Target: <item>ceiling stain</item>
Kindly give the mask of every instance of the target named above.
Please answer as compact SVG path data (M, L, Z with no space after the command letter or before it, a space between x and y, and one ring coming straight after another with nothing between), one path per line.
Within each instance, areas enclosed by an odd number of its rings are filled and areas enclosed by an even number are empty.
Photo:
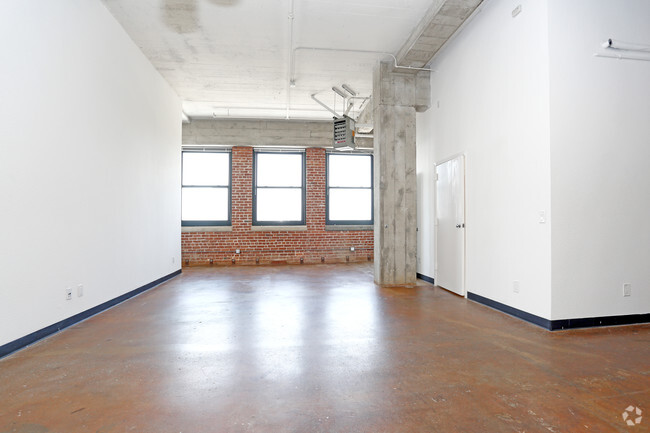
M199 29L198 14L198 6L196 0L163 0L162 15L164 24L171 30L179 34L193 33Z
M209 3L220 6L231 6L235 5L240 2L238 1L240 0L205 0Z

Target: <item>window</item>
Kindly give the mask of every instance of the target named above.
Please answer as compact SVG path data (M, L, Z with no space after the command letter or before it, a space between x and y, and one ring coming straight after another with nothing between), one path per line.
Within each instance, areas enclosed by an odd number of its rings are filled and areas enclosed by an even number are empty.
M327 209L326 224L338 224L369 225L373 224L373 180L372 155L364 154L339 154L327 153Z
M305 225L305 157L304 153L255 152L254 173L253 225Z
M182 226L200 226L229 225L231 220L230 199L231 158L230 152L218 151L182 151Z

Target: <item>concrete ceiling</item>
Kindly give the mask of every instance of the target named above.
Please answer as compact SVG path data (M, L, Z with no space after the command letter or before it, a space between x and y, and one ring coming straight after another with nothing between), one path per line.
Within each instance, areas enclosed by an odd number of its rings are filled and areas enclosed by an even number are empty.
M331 119L333 115L311 99L312 94L330 106L342 112L343 99L332 91L331 87L346 84L363 96L369 96L372 89L372 70L377 60L390 60L390 56L379 52L397 54L435 1L430 0L102 0L108 9L183 100L183 109L190 118L249 118ZM295 78L295 87L290 86L291 78ZM324 48L328 50L314 50L309 48Z

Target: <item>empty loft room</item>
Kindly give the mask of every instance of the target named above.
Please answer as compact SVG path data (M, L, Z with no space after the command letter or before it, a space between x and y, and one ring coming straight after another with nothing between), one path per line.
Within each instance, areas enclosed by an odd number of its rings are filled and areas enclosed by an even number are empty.
M445 432L650 432L650 102L650 1L635 0L3 0L0 25L0 433L236 432L357 433Z

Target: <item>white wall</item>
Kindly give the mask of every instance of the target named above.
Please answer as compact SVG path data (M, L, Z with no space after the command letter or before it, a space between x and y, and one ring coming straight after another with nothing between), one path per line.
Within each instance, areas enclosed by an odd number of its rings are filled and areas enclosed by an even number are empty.
M433 148L431 141L432 133L431 122L427 122L426 113L416 113L416 164L417 186L417 223L418 227L417 238L417 272L427 277L434 278L435 272L435 173L434 167L435 163Z
M180 105L178 98L98 0L12 0L3 2L0 17L0 153L0 265L0 346L155 280L180 268L180 150L181 138ZM65 301L65 287L74 287L73 300ZM83 298L75 296L78 283L86 286Z
M550 169L548 47L547 33L548 19L546 3L535 0L486 0L474 18L464 29L436 58L432 66L436 71L432 76L432 108L418 117L418 152L429 145L435 161L440 161L459 153L466 153L466 290L542 317L551 318ZM549 222L545 224L538 223L540 209L545 211ZM521 14L514 19L510 12L519 4L523 5ZM520 293L513 293L513 281L520 281ZM433 258L422 255L423 263ZM429 176L435 168L429 164ZM422 207L431 208L429 202Z
M599 44L610 38L650 45L650 2L643 0L608 1L604 0L551 0L549 4L550 38L551 129L553 230L552 237L552 319L650 313L650 169L650 62L617 60L592 57L594 52L604 52ZM623 283L632 283L632 297L623 298Z

